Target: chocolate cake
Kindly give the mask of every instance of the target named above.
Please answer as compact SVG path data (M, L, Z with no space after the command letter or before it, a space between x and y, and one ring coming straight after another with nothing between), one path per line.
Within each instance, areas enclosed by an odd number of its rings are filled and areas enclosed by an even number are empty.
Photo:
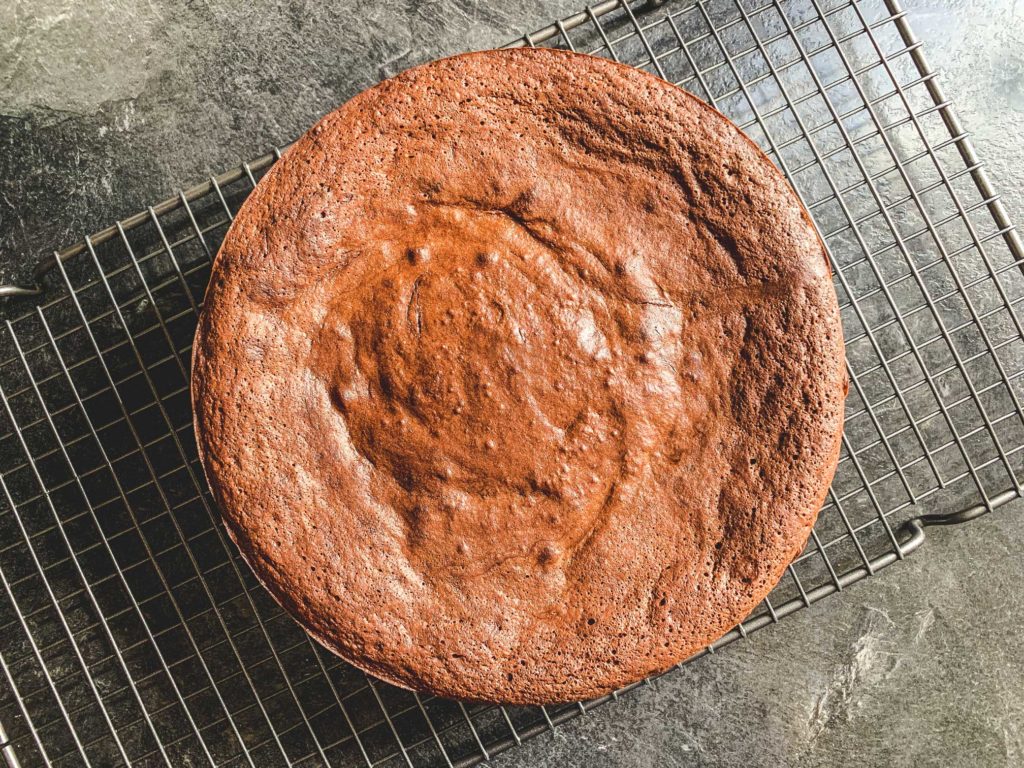
M367 90L324 118L284 154L243 205L215 261L194 348L193 395L199 452L227 529L266 588L315 638L349 662L392 683L449 697L517 703L557 702L596 696L678 663L724 633L756 607L804 545L837 464L846 381L839 311L823 245L792 189L764 154L726 118L694 97L644 72L597 58L550 49L472 53L421 66Z

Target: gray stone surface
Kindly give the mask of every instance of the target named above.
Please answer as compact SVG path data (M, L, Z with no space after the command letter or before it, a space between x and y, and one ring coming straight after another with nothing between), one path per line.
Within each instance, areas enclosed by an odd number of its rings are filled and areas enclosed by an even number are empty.
M294 137L323 112L378 78L443 53L494 45L576 8L579 0L387 2L294 0L253 8L242 0L150 0L7 0L0 8L0 278L24 276L32 259L175 189ZM878 575L723 650L494 761L499 766L832 765L1024 765L1024 535L1020 505L1014 504L967 527L932 531L922 550ZM1024 215L1024 8L1013 0L907 0L913 23L958 108L1013 216Z

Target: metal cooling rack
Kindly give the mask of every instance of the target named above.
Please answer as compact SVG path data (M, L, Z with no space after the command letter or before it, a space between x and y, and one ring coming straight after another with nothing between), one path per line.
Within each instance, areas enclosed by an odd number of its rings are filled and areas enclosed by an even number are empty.
M610 699L544 709L472 705L411 694L367 677L316 646L263 592L224 536L201 476L193 443L188 385L190 343L212 258L231 218L278 150L103 230L40 263L36 288L7 286L6 327L0 336L0 748L8 764L451 765L472 765ZM680 84L725 112L759 142L795 185L829 245L844 320L851 383L841 463L810 543L769 599L715 649L902 559L923 542L923 525L967 520L1019 496L1024 427L1020 407L1024 336L1017 309L1024 296L1024 250L896 0L841 2L820 0L636 3L603 2L511 44L569 47L625 61Z

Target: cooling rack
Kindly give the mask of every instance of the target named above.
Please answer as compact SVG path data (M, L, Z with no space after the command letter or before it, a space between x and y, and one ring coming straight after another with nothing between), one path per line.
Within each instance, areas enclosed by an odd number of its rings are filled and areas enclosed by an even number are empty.
M214 252L239 206L281 149L159 203L41 261L34 286L6 286L0 354L0 749L9 766L142 764L468 766L619 696L549 708L498 707L419 696L371 679L319 648L269 599L227 541L202 479L193 442L188 385L190 344ZM966 521L1019 496L1024 430L1020 405L1024 342L1018 306L1024 298L1024 249L896 0L851 2L734 0L639 3L615 0L591 7L510 44L560 46L618 59L677 83L719 108L747 131L791 179L828 244L844 321L851 386L840 467L808 547L754 614L708 650L715 650L892 564L922 545L925 525Z

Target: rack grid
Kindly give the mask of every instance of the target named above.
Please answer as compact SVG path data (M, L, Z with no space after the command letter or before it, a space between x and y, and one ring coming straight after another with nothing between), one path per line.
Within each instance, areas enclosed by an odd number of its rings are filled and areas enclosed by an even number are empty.
M232 216L283 148L186 190L41 261L32 287L7 286L0 358L0 749L9 766L139 764L469 766L624 693L570 705L533 708L461 703L407 692L368 677L320 648L270 600L229 543L202 479L193 441L188 376L191 341L211 262ZM843 318L851 383L840 467L807 548L792 564L782 582L751 616L705 652L713 651L890 565L922 545L925 525L966 521L1020 496L1024 427L1022 416L1024 248L896 0L721 0L662 2L605 1L509 44L557 46L614 58L679 84L724 112L752 136L792 181L828 245Z

